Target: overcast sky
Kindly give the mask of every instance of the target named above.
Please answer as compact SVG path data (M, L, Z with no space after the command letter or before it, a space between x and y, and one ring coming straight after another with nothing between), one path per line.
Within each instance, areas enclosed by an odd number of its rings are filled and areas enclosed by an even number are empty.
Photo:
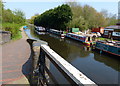
M12 3L11 0L5 0L3 1L7 3L4 3L6 9L8 8L12 10L19 9L23 11L24 12L27 19L32 18L30 17L37 13L41 14L42 13L49 9L56 7L59 5L64 4L62 3L66 2L66 0L62 1L64 0L55 1L51 0L51 1L49 0L49 2L46 0L40 0L42 1L38 0L40 1L34 0L29 0L29 2L26 0L22 0L18 1L20 0L15 1L17 0L12 0ZM114 14L118 14L118 1L116 0L106 0L106 2L104 2L105 0L101 2L101 0L99 1L100 0L96 1L94 1L88 0L90 1L86 0L84 3L84 0L82 0L82 2L79 1L79 2L82 6L86 4L87 4L93 7L98 11L102 11L100 10L105 9L109 11L107 12Z

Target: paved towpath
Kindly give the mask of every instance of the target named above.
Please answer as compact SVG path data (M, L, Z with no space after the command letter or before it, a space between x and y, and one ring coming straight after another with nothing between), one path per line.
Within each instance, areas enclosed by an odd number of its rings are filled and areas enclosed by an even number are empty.
M22 39L16 41L12 41L8 43L2 45L2 79L0 79L0 82L2 82L2 84L28 84L28 81L26 77L24 76L30 74L31 67L30 66L31 64L29 60L31 59L29 59L30 55L30 49L29 45L26 41L27 37L22 28L21 27L22 35Z

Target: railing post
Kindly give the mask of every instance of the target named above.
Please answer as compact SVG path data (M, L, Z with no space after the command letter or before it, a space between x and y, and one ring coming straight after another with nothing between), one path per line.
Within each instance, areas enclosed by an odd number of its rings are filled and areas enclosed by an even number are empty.
M38 63L40 63L39 66L39 70L40 74L39 72L41 78L41 75L43 80L41 80L42 84L44 84L45 80L45 53L41 47L40 49L40 54Z
M33 82L33 79L32 81L33 77L33 69L34 71L33 63L33 59L35 55L35 53L33 49L33 42L37 40L31 39L27 39L26 41L28 42L30 46L31 52L30 58L32 59L31 68L31 74L29 75L29 79L31 86L32 86Z
M40 62L39 68L40 66L39 72L40 70L43 75L45 72L44 67L45 69L45 53L42 49L41 47L40 49L40 55L39 60L40 58L39 62Z
M38 47L36 49L36 46L40 46L43 44L43 45L47 45L47 43L46 42L33 39L27 39L28 44L29 43L31 51L31 55L30 56L32 60L32 64L31 68L32 70L32 74L28 77L30 77L30 80L31 84L37 83L33 80L35 79L34 74L39 74L38 78L39 77L38 79L37 77L38 81L37 84L45 85L46 80L45 73L45 65L46 67L45 62L45 54L44 50L40 47L40 49L39 57L36 52L37 49L39 52L38 48L39 49ZM37 66L36 63L36 58L37 60ZM37 59L36 57L37 56Z

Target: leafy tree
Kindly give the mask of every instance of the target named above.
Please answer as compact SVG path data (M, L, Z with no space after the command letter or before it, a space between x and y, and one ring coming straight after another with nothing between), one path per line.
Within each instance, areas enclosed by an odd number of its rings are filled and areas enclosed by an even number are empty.
M21 11L21 10L15 9L17 10L13 11L14 15L13 17L13 21L17 23L24 23L25 21L25 16L24 12Z
M38 17L36 16L32 16L30 20L29 21L30 24L34 24L34 21L35 17Z
M3 22L8 22L12 23L13 21L13 16L14 16L11 10L9 9L5 10L3 10L2 14L2 18Z
M83 17L81 15L80 17L72 19L73 20L69 22L68 25L69 28L74 28L72 27L79 28L81 31L87 29L88 27L87 28L87 23Z
M34 24L34 19L38 16L40 15L38 13L36 14L35 15L31 17L31 20L30 18L28 22L31 24Z
M101 12L97 12L94 8L88 5L81 6L79 3L75 2L67 2L67 3L71 8L73 14L72 21L69 22L68 25L69 28L75 27L79 27L81 29L79 30L90 29L97 27L105 27L111 25L115 25L115 24L117 20L118 19L115 19L116 16L112 14L108 13L108 11L104 9L103 8Z
M25 15L24 17L25 14L20 10L11 11L10 9L3 9L2 14L2 22L5 23L6 22L11 23L15 23L20 24L25 22Z
M6 31L10 31L11 33L12 40L13 39L17 39L21 38L21 35L19 30L20 26L24 24L25 22L25 15L21 10L17 10L13 11L9 9L5 9L3 4L2 3L1 1L0 4L0 8L2 5L2 13L0 15L0 19L2 22L2 30Z
M102 13L102 15L106 18L108 18L108 11L106 9L102 9L100 13Z
M1 1L0 2L0 29L1 27L2 21L2 17L3 5Z
M107 26L114 25L118 22L116 14L108 13L108 11L104 9L102 9L101 12L105 18L105 23L104 21L105 25L103 26Z
M24 11L23 13L21 10L15 9L16 10L12 12L17 16L18 16L24 19L25 17Z
M42 26L46 28L54 28L55 29L62 30L66 29L67 24L72 18L72 13L70 8L67 4L63 4L63 5L57 7L53 9L48 10L42 14L38 16L34 19L34 24L38 26Z
M116 14L113 14L115 15L111 15L108 19L107 17L108 23L108 25L114 25L118 22Z
M68 27L71 28L76 27L81 29L79 30L87 29L88 28L87 25L88 24L84 17L82 16L84 15L83 12L83 7L79 4L76 2L68 2L67 4L70 6L73 14L72 20L68 23Z

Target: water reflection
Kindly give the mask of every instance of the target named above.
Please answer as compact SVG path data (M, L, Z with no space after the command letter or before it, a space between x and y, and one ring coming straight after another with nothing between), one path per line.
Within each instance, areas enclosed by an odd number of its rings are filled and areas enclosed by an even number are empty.
M28 35L29 35L34 38L36 39L40 39L48 42L48 45L56 52L69 62L78 69L86 75L91 79L98 84L117 84L118 82L118 72L120 72L120 60L116 59L113 57L108 56L103 54L101 56L98 52L92 51L91 50L89 47L85 46L82 44L76 41L70 39L64 38L66 39L61 39L59 36L51 34L46 33L45 35L37 35L34 31L33 29L29 30L26 31L28 31ZM57 75L57 72L56 72L52 70L51 71Z
M119 59L115 57L110 57L102 55L98 55L98 53L94 52L94 58L95 60L105 64L105 65L110 67L114 69L115 69L115 70L120 72L120 60L119 62L120 59Z

